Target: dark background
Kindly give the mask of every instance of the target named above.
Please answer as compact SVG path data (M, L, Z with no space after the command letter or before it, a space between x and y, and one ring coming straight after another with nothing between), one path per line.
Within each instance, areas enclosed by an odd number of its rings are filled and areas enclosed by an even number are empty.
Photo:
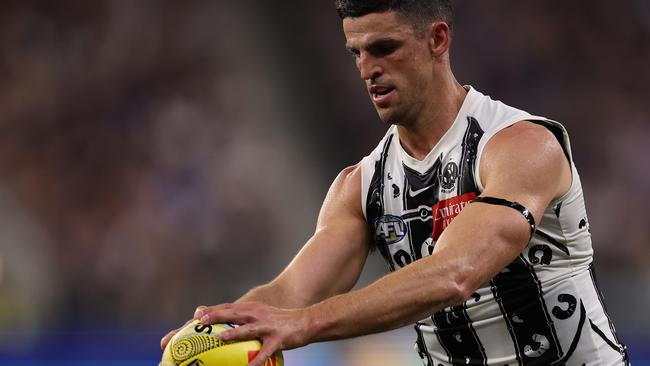
M87 359L133 348L124 358L150 360L159 356L155 346L162 332L191 316L196 305L234 300L252 286L269 280L284 267L312 232L318 210L330 182L343 167L356 163L374 147L386 129L376 115L344 45L345 40L331 1L130 1L36 0L0 2L0 361L79 357L76 351L61 352L63 342L85 350ZM650 296L649 164L650 2L643 0L537 1L458 1L451 58L458 80L511 105L563 122L572 136L572 146L586 196L598 275L612 316L637 365L647 354ZM379 256L372 256L361 283L366 283L386 271ZM357 352L343 343L334 343L334 353Z

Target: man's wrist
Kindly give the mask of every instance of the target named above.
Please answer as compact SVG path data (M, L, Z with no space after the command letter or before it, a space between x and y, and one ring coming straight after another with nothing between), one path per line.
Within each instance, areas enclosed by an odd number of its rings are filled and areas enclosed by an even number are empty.
M323 337L323 333L326 328L326 318L322 309L321 303L316 303L318 304L311 305L303 309L304 320L307 343L311 343L325 340Z

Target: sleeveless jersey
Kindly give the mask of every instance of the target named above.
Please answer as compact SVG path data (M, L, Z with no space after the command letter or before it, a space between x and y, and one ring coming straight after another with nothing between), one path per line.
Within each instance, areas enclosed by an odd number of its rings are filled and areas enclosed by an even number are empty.
M366 219L374 235L374 244L393 271L431 254L440 235L465 206L483 191L479 169L482 152L487 142L499 131L519 121L526 120L546 126L554 133L562 145L572 167L572 183L568 192L548 205L531 240L517 258L463 303L435 313L415 325L417 336L416 348L425 365L627 365L627 355L605 310L602 297L597 287L592 261L592 244L579 175L572 160L568 136L564 127L557 122L531 115L492 99L467 86L468 93L454 123L424 160L417 160L406 153L401 146L397 127L392 125L375 150L362 160L362 205Z

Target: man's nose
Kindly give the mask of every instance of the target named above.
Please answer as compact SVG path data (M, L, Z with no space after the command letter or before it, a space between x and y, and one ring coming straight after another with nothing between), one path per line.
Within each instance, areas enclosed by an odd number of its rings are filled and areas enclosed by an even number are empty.
M373 57L369 56L368 54L362 53L357 60L357 66L359 70L361 79L364 80L371 80L379 76L383 72L380 66Z

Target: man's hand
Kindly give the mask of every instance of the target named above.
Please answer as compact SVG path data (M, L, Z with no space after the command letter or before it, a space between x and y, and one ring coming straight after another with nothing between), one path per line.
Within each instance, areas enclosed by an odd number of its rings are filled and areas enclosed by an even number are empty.
M298 254L278 277L268 284L256 287L239 299L236 304L228 304L211 307L199 306L195 312L195 320L216 310L215 318L209 318L212 323L229 321L239 324L248 324L252 326L265 325L272 328L271 322L279 321L281 326L272 332L261 333L247 338L260 338L269 349L277 342L276 335L287 334L287 330L292 324L302 322L306 310L282 310L278 309L298 309L307 307L330 297L347 292L356 284L369 252L370 233L361 208L361 172L359 164L343 169L332 184L319 214L316 231ZM293 337L308 329L302 324L298 324L291 336L278 337L281 341L275 345L273 352L263 352L270 356L275 350L296 347L306 341ZM223 309L233 307L241 314L251 315L251 319L238 322L236 318L224 316ZM161 339L161 348L163 348L182 327L171 331ZM262 310L274 314L270 318L261 317L261 323L252 321L252 316L259 315ZM281 318L280 314L290 317L291 321ZM263 306L259 303L271 305L276 307Z
M195 318L204 324L231 322L239 325L239 327L220 333L219 337L224 341L238 341L258 339L262 342L262 348L254 360L249 363L250 366L262 366L266 360L279 350L296 348L309 344L310 317L306 309L282 309L255 302L244 302L246 303L222 304L208 307L200 306L195 313Z

